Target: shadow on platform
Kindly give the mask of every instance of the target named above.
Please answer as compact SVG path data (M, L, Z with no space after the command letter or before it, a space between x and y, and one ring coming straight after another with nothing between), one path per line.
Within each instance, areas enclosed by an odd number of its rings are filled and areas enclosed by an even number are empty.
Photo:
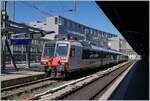
M148 100L149 98L149 65L148 61L142 60L140 60L136 62L129 72L125 78L120 84L116 90L114 92L109 99L110 100Z

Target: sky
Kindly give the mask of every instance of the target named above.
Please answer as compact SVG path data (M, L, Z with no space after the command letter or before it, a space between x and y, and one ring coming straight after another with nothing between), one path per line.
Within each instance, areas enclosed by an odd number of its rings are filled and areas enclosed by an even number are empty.
M54 1L16 1L15 4L15 21L17 22L29 24L32 21L40 21L47 20L45 19L49 16L57 16L59 15L68 18L72 20L88 26L93 28L107 32L120 36L120 34L119 32L114 26L103 12L99 7L94 1L76 1L76 10L77 11L73 12L68 11L75 8L73 0L67 1L56 0ZM11 20L12 18L12 1L8 1L10 2L7 2L7 12Z

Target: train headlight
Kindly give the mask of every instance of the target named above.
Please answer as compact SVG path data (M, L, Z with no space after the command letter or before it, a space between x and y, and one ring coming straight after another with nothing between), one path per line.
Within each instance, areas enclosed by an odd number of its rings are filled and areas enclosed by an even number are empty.
M65 62L61 62L62 65L65 65Z
M47 62L41 62L42 65L47 65L49 63Z

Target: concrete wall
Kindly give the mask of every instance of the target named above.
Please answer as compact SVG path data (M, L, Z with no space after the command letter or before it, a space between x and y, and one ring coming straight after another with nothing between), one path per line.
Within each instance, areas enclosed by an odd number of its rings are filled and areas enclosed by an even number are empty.
M110 33L101 31L87 26L71 20L60 16L51 16L47 18L46 17L46 21L40 22L36 21L38 22L31 22L30 25L31 26L42 29L42 30L49 31L56 31L54 32L56 33L47 35L43 38L54 40L56 35L58 35L60 37L64 37L69 35L70 36L74 38L76 37L79 40L85 40L92 41L96 45L101 47L108 48L108 38L115 37L116 37L116 36ZM57 19L57 23L56 21Z
M112 38L109 38L109 40L108 45L110 49L111 47L111 49L119 51L119 39L116 37Z
M46 18L46 21L41 22L35 21L30 23L29 25L33 27L34 27L47 31L54 31L56 32L51 34L45 35L46 36L42 38L47 39L54 40L56 34L57 36L59 32L58 28L59 30L59 28L58 24L55 24L55 18L58 20L59 19L56 15L56 17L50 17Z

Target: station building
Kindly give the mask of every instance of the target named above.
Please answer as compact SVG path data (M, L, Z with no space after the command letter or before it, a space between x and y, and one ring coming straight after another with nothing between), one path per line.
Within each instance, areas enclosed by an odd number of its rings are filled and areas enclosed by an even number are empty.
M122 36L119 40L119 51L128 55L129 59L134 59L132 60L136 59L139 59L140 57L132 48L128 43Z
M33 36L34 38L32 41L31 50L30 48L31 54L31 61L35 62L39 62L42 52L42 47L45 41L60 39L62 39L70 37L77 40L83 40L91 42L91 43L100 47L106 48L110 48L109 47L108 43L110 38L116 37L116 35L106 32L92 28L74 21L68 19L61 16L51 16L45 19L47 20L44 21L36 21L30 22L29 26L30 26L41 29L42 30L49 31L53 31L56 33L53 33L45 35L45 37L40 36L40 33L38 36L37 34ZM26 54L26 46L22 45L13 45L12 50L15 57L15 59L17 62L18 63L22 62L25 63L27 57ZM21 37L21 38L26 37L23 33L22 35L17 36L13 36L16 38ZM10 59L8 55L7 54L6 61L8 61L10 64Z
M109 40L108 44L109 48L113 50L119 51L119 47L120 49L119 44L119 38L117 37L111 37L113 38L109 38L108 42Z
M30 61L34 63L35 62L40 62L40 60L42 53L43 49L43 45L46 41L47 42L51 40L43 39L32 39L30 50L30 56L31 54L30 59ZM28 59L27 54L27 46L25 45L11 45L11 50L13 55L15 59L15 62L19 64L26 63L27 57ZM7 64L10 64L11 62L10 53L9 55L8 50L6 50L6 55L5 59Z
M108 48L108 42L109 38L116 37L116 35L110 33L95 29L79 23L63 17L61 16L51 16L45 19L47 20L44 21L35 21L30 23L29 25L36 28L39 28L46 31L54 31L55 33L47 35L43 38L46 38L52 40L65 38L68 37L70 37L74 39L80 40L84 40L89 41L94 44L101 47L106 48Z

